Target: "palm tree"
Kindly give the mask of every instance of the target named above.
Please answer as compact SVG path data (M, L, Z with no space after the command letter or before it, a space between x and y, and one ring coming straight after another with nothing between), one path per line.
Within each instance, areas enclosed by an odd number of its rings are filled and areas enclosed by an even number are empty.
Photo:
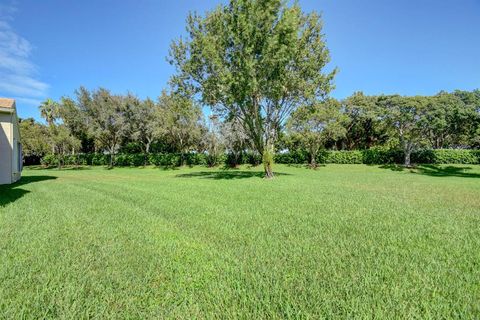
M40 114L41 112L41 117L45 119L47 123L50 127L54 124L55 121L58 116L58 104L50 98L46 100L39 106Z

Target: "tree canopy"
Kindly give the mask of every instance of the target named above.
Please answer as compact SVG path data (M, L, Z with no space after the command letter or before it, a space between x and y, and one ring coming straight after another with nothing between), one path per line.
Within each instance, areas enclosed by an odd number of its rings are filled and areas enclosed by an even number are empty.
M221 5L203 17L193 13L188 17L187 26L188 37L180 39L172 44L170 61L178 70L171 82L178 91L194 96L198 96L202 103L209 106L219 115L240 121L257 152L264 157L265 173L266 177L274 177L270 162L278 134L291 112L303 104L313 102L326 96L332 88L332 82L335 72L325 72L325 66L330 60L329 52L325 44L320 17L315 13L303 13L298 4L289 5L285 0L233 0L225 5Z

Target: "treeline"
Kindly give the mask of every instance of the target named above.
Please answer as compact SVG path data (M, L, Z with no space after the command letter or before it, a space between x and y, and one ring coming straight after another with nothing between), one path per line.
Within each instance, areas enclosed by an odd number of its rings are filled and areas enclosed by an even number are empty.
M132 94L116 95L104 89L90 91L83 87L77 90L74 97L65 97L57 101L47 100L39 108L46 125L30 119L21 120L20 126L26 164L42 163L49 165L81 164L130 165L168 165L201 164L212 166L223 164L234 166L243 163L260 163L264 160L249 133L248 125L239 118L219 115L212 115L206 118L199 104L193 99L179 93L163 92L156 101L149 99L142 100ZM375 162L380 163L402 162L408 165L412 162L437 163L436 158L427 158L424 150L449 149L477 149L480 145L480 90L470 91L441 92L434 96L407 97L395 95L367 96L359 92L341 101L329 98L313 104L306 104L299 107L275 130L274 160L283 163L309 163L314 167L319 163L364 163L364 151L343 153L332 160L325 158L325 150L349 151L354 150L371 150L387 158ZM455 162L455 155L439 161ZM418 156L417 150L422 150L424 156ZM349 157L355 160L344 160L340 157Z

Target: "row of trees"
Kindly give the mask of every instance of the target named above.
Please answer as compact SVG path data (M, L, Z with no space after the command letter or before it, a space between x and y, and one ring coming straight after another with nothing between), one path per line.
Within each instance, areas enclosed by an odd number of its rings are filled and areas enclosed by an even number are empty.
M272 161L274 153L284 149L301 148L309 150L314 167L316 153L323 148L346 149L364 149L376 146L401 147L405 153L405 162L408 166L411 151L420 146L470 148L478 146L479 124L479 91L467 92L441 93L433 97L369 96L357 93L343 101L328 98L337 69L326 70L330 56L324 40L321 17L314 12L305 14L297 4L281 0L232 0L203 15L191 14L187 20L187 34L172 43L169 58L176 71L171 79L169 92L164 92L157 101L139 99L132 94L114 95L104 89L90 91L80 87L75 99L65 98L58 102L47 101L40 107L47 124L46 128L30 120L21 125L46 136L48 147L37 141L31 143L31 152L39 155L46 152L61 154L68 152L109 152L112 166L117 151L149 153L153 151L178 152L183 154L188 151L206 152L215 164L215 155L226 151L235 155L249 150L262 156L266 178L273 177ZM200 106L211 109L211 115L205 120Z
M230 154L234 164L238 162L243 152L254 152L259 153L247 132L248 127L236 118L222 118L212 114L206 120L201 109L194 101L175 94L165 92L155 101L150 99L142 100L133 95L113 95L103 88L90 92L84 88L79 88L75 99L63 98L58 102L47 100L40 107L40 111L46 122L46 126L31 119L22 120L20 126L26 156L41 157L48 153L63 156L76 153L105 152L111 155L110 166L114 165L116 152L141 153L147 155L151 152L175 152L183 155L189 152L200 152L208 154L209 164L216 165L220 156L226 152ZM434 96L421 96L407 97L396 95L367 96L359 92L342 101L330 98L312 105L305 105L297 108L275 133L276 139L273 152L302 149L310 153L311 167L316 167L315 160L320 150L328 149L341 150L352 150L376 148L401 148L404 152L406 165L410 165L410 155L417 148L458 148L471 149L480 147L480 90L471 92L459 91L451 93L442 92Z
M301 147L309 151L312 161L311 166L315 166L315 156L321 148L330 148L341 150L369 149L373 147L402 148L405 156L405 165L410 166L410 154L417 148L431 148L435 149L450 148L478 148L480 144L480 89L471 92L463 91L456 91L452 93L442 92L434 96L414 96L408 97L396 95L367 96L360 92L354 94L341 102L331 99L309 106L300 107L294 112L287 125L286 147L290 149Z

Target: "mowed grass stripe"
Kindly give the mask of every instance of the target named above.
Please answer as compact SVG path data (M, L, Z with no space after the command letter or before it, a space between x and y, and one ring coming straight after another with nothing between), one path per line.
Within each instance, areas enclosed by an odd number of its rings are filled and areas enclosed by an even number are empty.
M437 177L365 166L329 165L314 172L303 168L276 166L279 176L273 181L265 181L258 177L259 168L227 171L197 167L168 171L150 168L105 170L101 168L73 171L43 170L26 171L25 176L52 176L58 179L34 182L16 187L30 192L0 208L0 314L5 317L130 318L165 317L169 318L254 317L268 318L393 317L474 317L479 315L479 282L480 200L475 195L479 190L477 178ZM475 166L466 172L480 172Z

